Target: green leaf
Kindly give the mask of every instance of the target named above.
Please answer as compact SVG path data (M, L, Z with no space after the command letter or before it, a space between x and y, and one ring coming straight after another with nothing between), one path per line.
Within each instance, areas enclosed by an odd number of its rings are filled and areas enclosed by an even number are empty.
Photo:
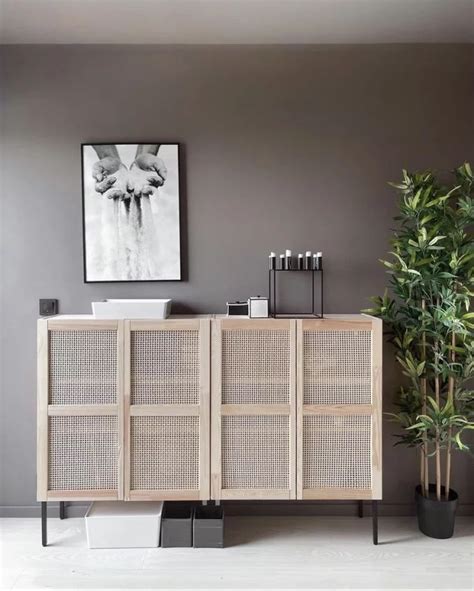
M466 450L468 449L466 445L463 444L460 438L460 434L459 432L455 434L454 439L457 445L460 450Z
M419 189L415 195L412 201L412 208L415 209L416 209L417 206L420 198L421 193L421 189Z
M424 423L420 422L415 424L414 424L406 428L407 431L417 429L424 428Z
M433 409L437 414L440 411L439 406L435 400L432 397L428 396L427 398L429 402L433 408Z
M430 214L425 216L420 220L420 225L424 225L436 217L435 216L434 214Z
M406 185L402 184L392 183L394 182L388 182L388 186L389 185L393 187L401 190L405 190L406 189Z
M431 246L435 244L441 240L445 239L447 237L445 236L435 236L429 243L430 247Z

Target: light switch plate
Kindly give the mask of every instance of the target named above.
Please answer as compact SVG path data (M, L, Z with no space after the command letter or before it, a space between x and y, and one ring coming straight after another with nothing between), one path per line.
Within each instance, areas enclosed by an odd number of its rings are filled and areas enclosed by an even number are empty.
M39 299L39 312L40 316L50 316L58 314L58 299Z

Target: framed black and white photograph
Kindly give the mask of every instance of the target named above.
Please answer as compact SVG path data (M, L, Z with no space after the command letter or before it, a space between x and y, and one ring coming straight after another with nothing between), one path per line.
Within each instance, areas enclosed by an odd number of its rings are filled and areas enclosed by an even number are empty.
M180 222L179 155L179 145L175 143L158 143L154 144L82 144L84 258L84 282L95 282L181 280Z

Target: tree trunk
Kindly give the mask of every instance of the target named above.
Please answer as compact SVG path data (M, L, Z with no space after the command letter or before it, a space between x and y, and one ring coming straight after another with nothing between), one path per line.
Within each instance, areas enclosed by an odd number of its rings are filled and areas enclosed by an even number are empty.
M449 500L450 483L451 471L451 444L449 440L448 445L446 459L446 471L445 494L445 500ZM451 426L449 429L449 437L451 437Z
M446 457L446 470L445 493L445 497L448 501L449 496L451 473L451 447L452 427L450 426L448 430L448 437ZM448 394L448 402L451 402L454 406L454 398L455 380L454 375L450 375L449 379ZM453 330L451 337L451 344L452 348L451 355L451 362L454 363L456 358L455 353L456 338L456 334Z
M435 452L436 472L436 492L437 500L441 502L441 458L440 441L440 437L439 428L436 426ZM439 407L440 401L440 379L438 375L436 375L435 382L435 390L436 402Z
M424 448L424 461L425 465L424 470L424 476L425 480L424 485L424 496L427 497L429 496L429 470L428 445L426 441Z
M421 491L423 495L424 493L424 484L425 480L424 475L425 460L424 455L424 447L422 446L419 448L420 452L420 481Z
M436 492L437 500L441 502L441 456L439 440L439 434L437 431L436 438L436 445L435 449L436 453Z
M429 477L428 454L428 446L427 435L426 432L423 436L422 455L422 460L424 464L423 477L421 484L422 490L422 494L427 498L429 494ZM422 404L422 414L426 414L427 408L427 378L423 377L421 380ZM422 361L426 361L426 334L424 330L422 333ZM426 302L423 297L421 305L424 314L426 307ZM425 373L426 375L426 368Z

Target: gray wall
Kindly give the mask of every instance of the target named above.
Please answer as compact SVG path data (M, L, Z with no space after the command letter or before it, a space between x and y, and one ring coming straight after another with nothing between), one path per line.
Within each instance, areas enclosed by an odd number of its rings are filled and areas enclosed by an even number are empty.
M472 48L468 46L344 46L294 47L21 46L3 47L2 102L2 174L3 228L2 385L1 506L32 506L35 502L35 327L39 297L57 297L63 313L87 313L92 300L105 297L173 297L177 311L223 312L226 300L266 293L268 251L322 249L325 255L327 312L357 312L368 305L368 296L382 292L388 279L377 259L387 251L397 197L385 182L399 178L401 167L449 169L474 156L471 118L473 99ZM84 284L82 277L80 142L176 140L183 143L186 278L183 282L136 284ZM392 447L391 425L386 423L384 458L384 497L394 511L410 511L417 467L413 452ZM453 482L464 503L474 503L474 483L468 457L457 457ZM384 405L388 409L397 374L387 348Z

